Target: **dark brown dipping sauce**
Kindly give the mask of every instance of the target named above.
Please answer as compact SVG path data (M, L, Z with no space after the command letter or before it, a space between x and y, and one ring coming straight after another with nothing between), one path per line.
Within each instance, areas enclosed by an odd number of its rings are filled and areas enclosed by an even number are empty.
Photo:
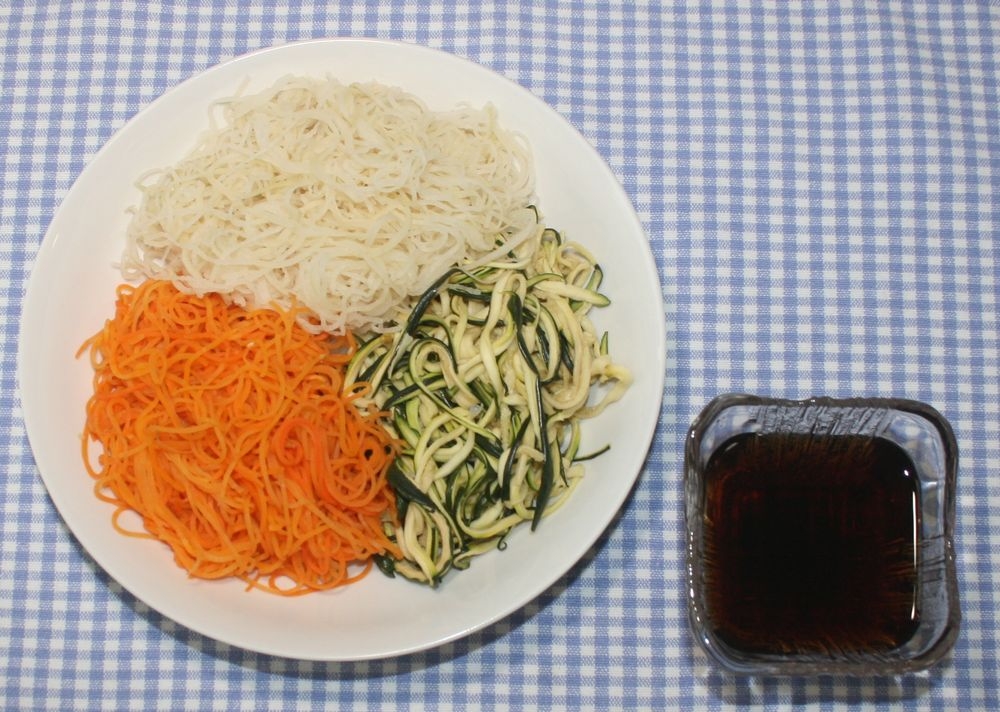
M916 606L919 499L914 465L905 451L886 439L847 435L774 434L741 434L724 443L711 458L705 472L704 568L707 618L717 637L739 651L758 654L876 653L898 647L912 637L920 617Z

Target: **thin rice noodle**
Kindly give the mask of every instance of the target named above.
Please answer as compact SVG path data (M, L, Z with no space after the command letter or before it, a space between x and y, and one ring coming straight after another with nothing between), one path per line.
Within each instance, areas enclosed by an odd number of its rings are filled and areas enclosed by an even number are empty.
M129 224L122 266L126 279L168 279L184 292L199 294L218 292L232 302L250 307L304 305L313 312L302 324L311 330L370 332L393 330L418 295L450 266L487 262L535 234L539 227L531 205L534 187L530 152L521 137L500 128L492 106L433 112L411 94L376 83L344 85L332 79L287 78L265 92L222 102L223 122L205 133L194 151L177 164L147 177L140 186L143 196Z

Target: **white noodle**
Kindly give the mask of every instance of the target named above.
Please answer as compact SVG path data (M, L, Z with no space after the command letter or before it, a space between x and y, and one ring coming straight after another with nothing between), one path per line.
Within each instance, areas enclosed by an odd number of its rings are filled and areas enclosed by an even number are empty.
M534 189L530 152L523 139L499 127L493 107L435 112L404 91L375 83L343 85L334 79L289 78L264 92L223 102L221 125L206 132L195 150L179 163L147 177L140 186L143 197L129 224L122 267L126 279L165 278L191 294L217 292L236 303L250 307L305 305L315 314L303 323L313 330L371 332L393 330L417 296L450 266L485 262L535 234L539 223L530 207Z

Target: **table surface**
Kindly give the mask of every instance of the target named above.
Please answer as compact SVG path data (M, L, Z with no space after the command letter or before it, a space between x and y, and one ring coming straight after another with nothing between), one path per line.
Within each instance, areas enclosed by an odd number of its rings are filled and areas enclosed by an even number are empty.
M586 708L724 708L752 704L833 708L997 709L999 631L994 614L1000 593L1000 393L998 386L998 251L1000 247L1000 6L979 2L843 2L800 10L779 2L735 2L315 3L77 1L0 5L0 454L3 470L0 501L0 706L4 709L281 709L418 707ZM273 658L227 646L189 631L151 610L110 579L78 544L55 511L37 472L22 421L16 370L21 307L33 260L54 212L81 170L111 135L142 107L190 75L246 52L299 39L347 36L389 38L440 48L480 63L523 85L564 115L598 149L629 194L648 234L663 288L669 354L661 417L646 467L622 513L584 560L531 604L484 631L428 652L382 661L331 664ZM790 397L876 395L912 398L931 403L949 419L960 443L957 544L963 619L961 635L951 655L931 671L899 677L740 678L718 670L691 641L685 612L681 493L682 443L691 418L714 396L731 390Z

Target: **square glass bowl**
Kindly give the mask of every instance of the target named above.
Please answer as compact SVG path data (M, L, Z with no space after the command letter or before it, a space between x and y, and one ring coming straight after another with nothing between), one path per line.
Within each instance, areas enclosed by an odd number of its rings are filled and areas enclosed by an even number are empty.
M949 651L958 635L960 614L953 539L958 448L950 424L931 406L911 400L815 398L797 401L728 393L713 400L692 423L685 446L685 512L687 529L688 605L692 633L710 657L737 673L784 675L835 674L896 674L928 668Z

